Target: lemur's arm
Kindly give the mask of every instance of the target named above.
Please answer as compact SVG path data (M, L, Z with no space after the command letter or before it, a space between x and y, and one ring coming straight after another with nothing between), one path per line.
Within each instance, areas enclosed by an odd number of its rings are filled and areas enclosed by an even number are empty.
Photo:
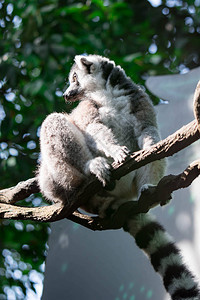
M148 96L142 91L140 91L141 97L136 100L131 102L134 115L137 121L136 130L137 142L140 149L147 149L160 140L160 137L158 129L155 111L152 103ZM149 164L141 168L136 171L136 182L138 193L140 193L141 189L150 184L156 184L164 174L165 166L165 160L160 160Z
M110 181L110 165L105 157L111 158L118 162L122 162L126 157L129 152L126 146L120 146L118 142L109 128L103 124L99 122L91 122L87 127L85 131L85 135L89 149L94 153L96 157L88 161L86 165L85 172L87 174L93 173L103 184L104 187L106 183Z
M150 99L146 93L140 89L138 90L139 95L140 96L135 99L133 94L133 96L131 100L131 109L132 113L136 119L135 133L137 138L138 145L140 149L147 149L151 146L156 143L160 140L160 137L158 129L156 115L155 110L152 103Z
M117 140L114 136L111 129L108 128L108 127L101 123L95 122L93 122L87 126L86 133L88 135L88 139L90 139L90 143L89 147L93 148L93 150L103 153L104 156L113 158L115 162L122 162L126 157L129 152L128 148L124 146L121 146Z

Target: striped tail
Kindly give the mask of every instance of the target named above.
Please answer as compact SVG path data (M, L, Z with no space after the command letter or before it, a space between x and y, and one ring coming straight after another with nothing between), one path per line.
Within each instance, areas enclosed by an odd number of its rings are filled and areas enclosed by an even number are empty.
M141 214L129 220L124 228L124 230L129 232L135 239L136 243L148 256L156 272L157 272L161 275L166 290L170 295L172 300L200 300L200 291L192 273L188 269L184 264L182 258L178 249L173 242L171 237L167 234L162 226L158 223L157 223L153 217L147 214Z

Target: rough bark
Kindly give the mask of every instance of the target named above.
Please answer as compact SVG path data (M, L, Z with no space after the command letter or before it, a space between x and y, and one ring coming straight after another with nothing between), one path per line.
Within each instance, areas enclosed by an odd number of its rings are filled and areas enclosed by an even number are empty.
M151 188L142 194L138 201L132 201L122 204L111 220L106 219L102 220L97 217L94 218L83 215L76 211L84 202L102 188L101 183L94 179L81 188L77 195L71 200L71 204L56 204L35 208L12 205L20 200L24 199L33 193L38 193L39 189L37 181L37 178L32 178L20 183L13 187L5 189L0 191L0 218L7 219L28 219L43 222L53 222L67 217L67 218L93 230L98 230L120 228L125 220L130 214L145 213L152 207L159 204L164 205L171 199L171 193L175 190L189 186L192 182L200 174L200 162L196 161L189 166L180 175L169 175L162 178L156 187ZM184 126L173 134L153 146L149 149L132 153L123 163L119 164L113 163L112 177L117 180L128 173L149 163L172 155L185 148L200 138L200 83L198 83L194 97L194 112L196 120Z
M195 118L198 124L198 128L200 132L200 81L199 81L195 90L194 99L194 112Z

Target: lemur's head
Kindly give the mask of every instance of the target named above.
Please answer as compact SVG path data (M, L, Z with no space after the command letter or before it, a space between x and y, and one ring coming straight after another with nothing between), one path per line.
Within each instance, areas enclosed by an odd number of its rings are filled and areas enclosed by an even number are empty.
M66 90L63 95L66 101L73 101L82 100L83 96L89 97L96 92L104 90L108 88L112 88L117 85L123 82L121 81L128 80L122 68L115 65L115 63L104 57L96 55L90 55L86 56L82 55L76 55L75 58L75 62L71 69L69 76L69 81L70 85Z

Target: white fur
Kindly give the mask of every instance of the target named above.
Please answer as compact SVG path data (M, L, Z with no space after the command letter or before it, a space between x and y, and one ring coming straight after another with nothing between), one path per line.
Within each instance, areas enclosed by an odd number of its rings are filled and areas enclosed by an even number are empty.
M182 273L179 278L174 278L172 283L169 287L168 290L170 294L172 294L177 290L183 288L188 290L195 287L196 285L196 284L191 276L184 273ZM198 299L200 298L195 298Z
M158 230L154 235L148 246L145 250L149 255L153 254L159 247L166 245L171 241L171 242L173 241L171 237L166 233L165 233L162 231Z
M179 254L175 254L173 253L168 256L164 258L160 261L160 265L158 269L158 271L163 277L166 271L169 266L177 265L181 266L183 263L181 258Z

